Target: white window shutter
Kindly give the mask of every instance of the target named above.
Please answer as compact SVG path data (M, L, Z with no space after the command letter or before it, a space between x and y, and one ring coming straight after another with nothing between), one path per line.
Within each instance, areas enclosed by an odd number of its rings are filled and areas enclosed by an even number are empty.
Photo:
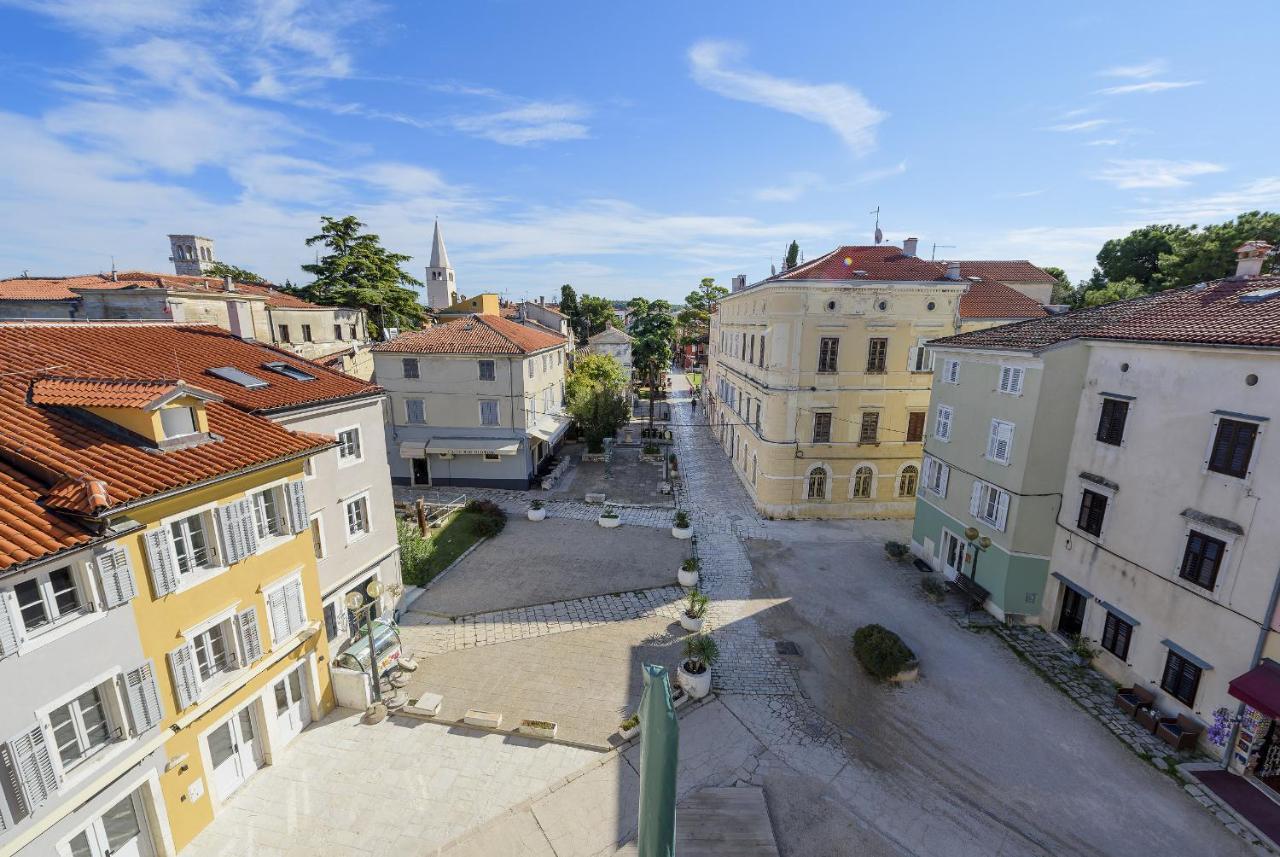
M137 595L137 588L128 551L122 546L116 545L95 553L94 562L102 587L105 605L109 609L126 603Z
M28 727L4 744L5 760L22 806L22 815L29 815L51 798L57 790L57 777L43 731L38 723Z
M268 598L268 604L272 629L273 645L278 645L290 635L286 587L281 587L272 592Z
M972 516L978 517L979 513L982 492L984 483L980 481L975 481L971 490L970 507L969 511Z
M989 459L996 459L996 450L999 433L999 420L992 420L990 425L987 452L986 454Z
M300 580L293 580L284 587L286 594L286 603L288 612L290 633L296 632L306 624L306 613L303 588Z
M243 661L246 666L253 663L262 657L263 653L262 641L256 607L251 607L237 614L236 624L239 630L242 645Z
M1012 367L1006 366L1002 366L1000 372L999 391L1003 393L1009 392L1011 380Z
M1019 367L1011 368L1010 383L1010 387L1009 392L1015 394L1020 394L1022 387L1023 378L1025 370Z
M174 691L177 698L179 711L185 710L199 698L200 685L196 667L193 647L189 644L185 644L168 653L168 657Z
M916 371L920 368L919 364L921 348L918 346L914 346L909 349L908 371Z
M950 467L948 465L938 462L941 472L939 493L942 497L946 497L948 488Z
M16 654L23 637L20 632L21 626L11 606L14 597L11 590L0 590L0 658Z
M153 662L149 660L124 674L126 694L130 715L136 735L141 735L160 723L163 713L159 697L158 687L154 674Z
M995 526L1001 533L1005 530L1010 497L1008 493L1002 491L998 493L997 502L997 512Z
M157 598L177 590L177 562L174 554L168 525L163 525L145 532L144 539L153 587Z
M292 532L296 534L309 528L310 524L304 484L300 479L286 484L286 489Z
M239 519L243 548L242 559L257 553L258 548L257 528L254 516L254 500L250 497L246 497L233 503Z
M222 562L226 565L231 565L241 560L244 556L244 544L237 502L217 507L215 515L222 545Z

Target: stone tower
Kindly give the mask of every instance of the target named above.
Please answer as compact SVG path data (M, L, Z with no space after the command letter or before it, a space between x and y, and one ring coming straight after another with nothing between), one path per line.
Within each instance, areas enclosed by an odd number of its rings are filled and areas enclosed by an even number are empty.
M457 294L454 272L449 262L438 219L435 223L430 263L426 270L427 305L433 309L447 308L455 302Z
M212 239L190 234L170 234L171 255L169 260L174 263L175 273L179 275L204 276L215 261Z

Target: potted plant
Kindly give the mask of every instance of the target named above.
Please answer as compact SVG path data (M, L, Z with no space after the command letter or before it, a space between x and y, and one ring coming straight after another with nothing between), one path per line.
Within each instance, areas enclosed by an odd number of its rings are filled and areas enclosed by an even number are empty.
M1098 649L1094 646L1092 641L1087 637L1083 635L1076 635L1072 640L1070 648L1072 657L1076 665L1081 667L1086 666L1091 663L1098 653Z
M940 603L945 599L946 593L946 587L937 580L932 577L927 577L921 580L922 588L927 598L935 603Z
M536 737L547 739L555 739L557 731L557 724L551 721L531 720L526 719L521 721L520 732L527 733Z
M681 586L688 587L696 587L699 581L699 577L700 561L695 557L689 557L682 564L678 572L678 581Z
M629 740L639 733L640 729L640 719L638 713L634 713L620 723L619 730L620 737L624 740Z
M684 659L678 667L678 681L692 699L701 699L707 695L711 688L711 666L718 659L719 653L717 644L713 638L705 634L697 634L686 637L683 648Z
M533 500L527 512L527 516L530 521L541 521L545 519L546 515L545 503L541 500Z
M910 555L910 549L909 545L899 542L890 540L885 543L885 551L890 558L898 562L906 560Z
M708 597L695 588L688 593L687 603L680 617L680 623L683 629L692 633L698 633L702 630L709 601Z
M620 518L617 512L610 506L606 505L603 512L599 516L597 520L598 525L605 528L615 528L621 525Z
M896 633L877 624L860 627L852 637L854 654L866 671L879 680L897 683L911 681L918 677L919 662L914 653Z
M678 539L690 539L694 533L687 513L683 510L679 510L675 513L673 525L671 529L672 536Z

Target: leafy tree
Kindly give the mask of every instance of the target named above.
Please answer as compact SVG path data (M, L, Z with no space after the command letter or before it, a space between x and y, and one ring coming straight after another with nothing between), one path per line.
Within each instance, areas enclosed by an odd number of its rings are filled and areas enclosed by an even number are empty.
M1104 287L1086 291L1082 298L1082 305L1088 307L1097 306L1113 302L1142 296L1148 292L1140 283L1130 278L1114 282L1108 282Z
M376 234L360 232L367 226L352 215L339 219L322 215L320 233L305 240L308 247L319 243L330 250L314 264L303 265L302 269L315 277L311 283L293 291L302 297L319 304L365 309L372 327L386 326L412 328L420 326L425 316L424 309L418 302L416 292L405 286L421 286L420 282L400 268L401 264L410 260L410 256L391 252L382 246Z
M602 446L603 439L614 434L630 417L629 400L625 373L620 363L611 355L585 354L578 358L566 383L567 410L581 428L586 437L589 451L598 451Z
M578 304L580 312L579 344L583 346L588 338L603 331L616 318L612 302L608 299L584 294L579 300Z
M223 262L213 262L206 271L206 276L215 277L221 279L230 276L233 282L266 285L268 281L255 273L243 268Z
M576 292L570 284L563 284L560 289L560 311L568 319L571 331L577 332L580 326L580 311Z
M658 381L662 372L674 359L673 343L676 323L670 304L663 299L650 302L645 302L641 313L636 316L631 328L633 365L641 371L649 387L649 430L653 429L654 415Z
M682 344L707 343L709 336L710 314L719 300L728 295L730 290L716 284L714 278L707 277L702 279L698 287L686 296L684 308L680 312L677 319L683 331Z
M1161 257L1172 252L1177 242L1190 231L1178 225L1166 224L1148 226L1132 231L1125 237L1106 241L1097 256L1099 268L1108 281L1117 281L1131 278L1145 287L1151 286L1160 273Z
M1076 289L1072 285L1063 269L1055 266L1042 266L1042 270L1054 276L1056 280L1051 293L1050 304L1060 304L1073 305L1076 299Z
M1231 220L1201 228L1194 226L1181 232L1169 251L1161 254L1159 261L1159 271L1151 285L1158 289L1174 288L1212 280L1232 275L1236 265L1235 249L1247 241L1257 239L1275 245L1280 244L1280 213L1252 211L1244 213ZM1270 261L1270 271L1280 270L1280 264L1274 256Z
M788 269L795 267L798 261L800 248L797 241L793 240L789 246L786 256L785 267Z

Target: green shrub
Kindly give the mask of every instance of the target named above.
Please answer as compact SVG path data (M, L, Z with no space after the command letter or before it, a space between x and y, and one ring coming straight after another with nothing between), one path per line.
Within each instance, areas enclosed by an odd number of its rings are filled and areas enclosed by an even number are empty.
M397 531L399 543L403 582L408 586L423 586L427 581L428 564L432 549L431 541L421 536L416 523L401 519L397 521Z
M506 513L495 502L487 500L472 500L466 504L466 511L478 513L490 517L497 517L505 519Z
M698 571L700 568L700 560L696 557L689 557L682 562L682 570L689 572L690 571Z
M643 454L648 455L653 455L657 454L661 451L658 446L653 444L646 444L643 448Z
M915 655L895 633L877 624L860 627L854 634L852 640L855 655L864 668L874 677L880 680L886 680L901 672L915 661Z
M688 514L683 510L675 512L674 519L674 527L681 529L687 529L690 525Z
M505 519L487 515L483 515L475 519L472 525L472 533L478 537L492 537L498 535L504 528L506 523Z
M904 561L910 554L910 549L909 545L895 541L887 541L885 544L885 549L888 556L897 561Z
M634 728L639 725L640 718L638 713L634 713L620 723L620 731L626 731Z
M693 619L704 618L708 606L709 598L698 590L693 588L689 593L685 610L685 614Z
M700 674L712 665L719 657L718 645L712 637L706 634L695 634L686 638L683 645L684 665L687 672L694 674Z
M925 577L921 582L922 589L932 598L940 601L946 594L946 588L942 583L931 577Z
M603 453L604 449L603 440L598 438L590 438L587 443L587 451L591 454L598 454Z

